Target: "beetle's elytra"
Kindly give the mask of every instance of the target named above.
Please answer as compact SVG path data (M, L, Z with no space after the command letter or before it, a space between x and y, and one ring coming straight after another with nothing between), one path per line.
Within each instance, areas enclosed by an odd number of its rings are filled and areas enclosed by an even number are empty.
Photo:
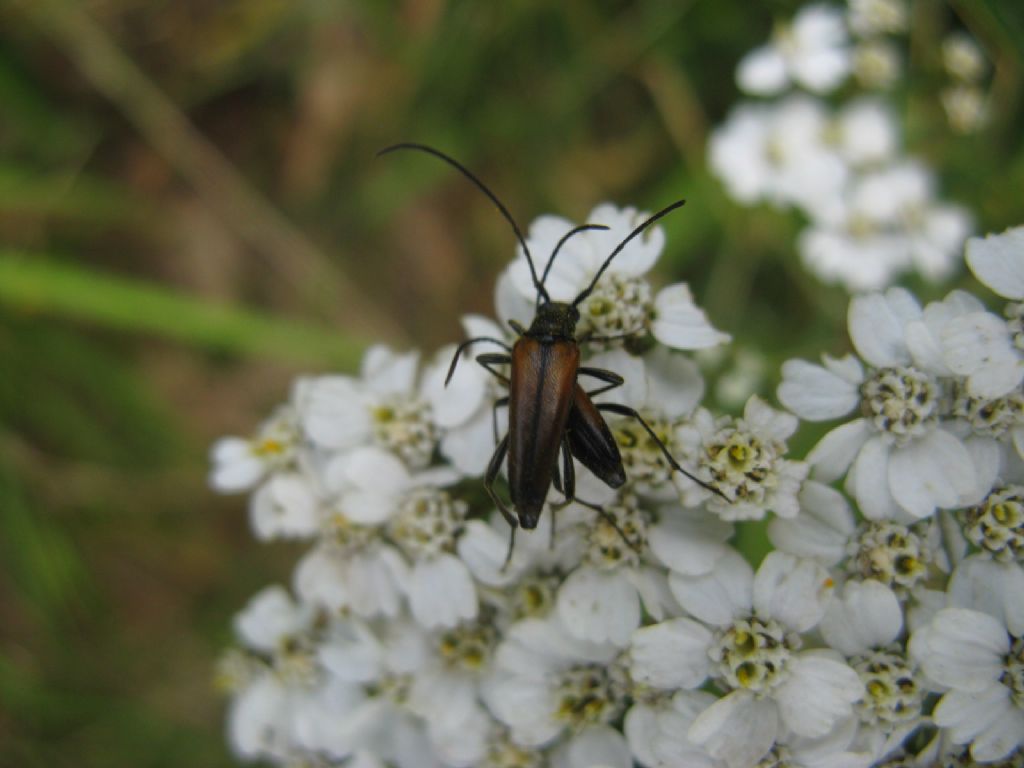
M510 224L524 252L537 293L537 312L528 329L510 321L519 338L511 347L499 338L477 337L460 343L453 357L446 381L450 381L462 352L475 343L488 342L502 347L506 352L480 354L475 360L507 385L510 393L494 406L509 406L509 430L498 442L485 474L484 488L512 528L535 529L553 482L567 502L576 501L605 514L603 509L576 498L573 457L612 488L623 486L626 477L619 449L602 415L603 411L636 418L660 448L672 467L719 496L722 492L695 477L680 466L654 432L635 409L616 403L594 403L592 396L623 384L623 378L611 371L581 365L580 341L576 335L580 304L590 295L603 273L626 245L658 220L685 203L678 200L642 222L608 255L586 289L580 292L571 303L552 301L543 283L561 246L572 236L587 229L607 229L600 224L586 224L570 230L555 247L539 280L530 250L515 220L494 194L470 170L440 151L422 144L404 143L385 148L378 155L406 148L430 154L451 165L473 182L494 204ZM493 487L507 455L511 510ZM602 385L588 392L580 384L581 377L593 378ZM494 366L507 366L508 376Z

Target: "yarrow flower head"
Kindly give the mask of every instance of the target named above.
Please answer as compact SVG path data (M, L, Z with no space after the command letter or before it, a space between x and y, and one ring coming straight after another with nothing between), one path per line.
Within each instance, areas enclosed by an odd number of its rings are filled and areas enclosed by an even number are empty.
M706 768L919 766L1019 759L1024 752L1024 570L1024 408L1018 231L968 244L968 262L978 276L1012 301L1004 319L961 290L924 306L903 288L860 295L849 305L849 332L856 355L784 363L776 408L754 393L737 416L715 414L693 352L725 343L683 283L656 291L646 277L666 245L658 227L634 239L591 287L608 256L646 215L602 204L589 219L610 229L580 231L539 274L555 302L572 300L589 287L574 332L581 359L558 463L534 529L509 532L503 439L508 431L509 349L536 310L536 287L521 252L498 281L498 321L474 315L463 319L470 342L502 353L452 366L453 346L430 359L373 346L358 374L302 377L285 403L250 438L224 438L212 450L211 484L219 491L251 491L249 517L257 538L305 542L288 589L276 585L257 594L235 619L236 644L218 666L218 681L229 694L227 736L238 758L279 765L420 768L576 768L691 765ZM915 174L900 164L892 115L879 101L860 100L832 113L805 96L774 112L767 106L740 113L715 152L724 174L741 194L811 211L815 227L885 221L922 272L941 273L952 240ZM593 472L580 410L605 420L602 448L621 459L621 473ZM897 2L855 3L862 37L895 32ZM544 216L529 229L529 248L543 260L574 225ZM791 455L800 420L839 422L806 457ZM799 82L808 50L777 39L788 77ZM749 178L738 171L742 133L758 135ZM799 17L793 29L834 23L833 13L819 8ZM914 204L879 203L867 189L883 192Z

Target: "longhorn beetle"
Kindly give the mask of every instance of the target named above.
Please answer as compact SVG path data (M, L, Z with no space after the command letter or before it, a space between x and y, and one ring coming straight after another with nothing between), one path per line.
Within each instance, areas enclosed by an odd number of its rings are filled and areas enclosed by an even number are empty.
M567 240L581 231L608 228L594 223L575 227L560 239L550 256L543 275L539 280L527 242L509 211L480 179L453 158L431 147L414 143L400 143L381 150L377 156L404 149L431 154L457 169L491 200L512 228L524 252L536 292L536 314L528 329L512 319L509 324L519 337L513 346L493 337L476 337L462 342L455 351L445 383L450 381L462 353L475 343L488 342L503 347L506 352L477 355L476 361L509 387L509 395L497 401L494 407L509 406L509 430L497 445L485 473L484 488L511 527L510 558L517 526L534 530L553 482L568 503L574 501L597 511L614 524L614 520L599 506L576 498L573 456L611 488L619 488L627 480L618 446L602 415L602 411L635 418L661 450L669 465L703 487L729 500L719 489L700 480L680 466L657 435L636 410L618 403L594 403L591 397L624 384L624 379L612 371L581 365L580 340L576 335L580 304L589 297L606 269L627 244L664 216L686 203L678 200L646 219L615 247L602 264L588 286L570 302L553 302L544 284L556 256ZM515 514L498 495L493 487L507 454L510 498ZM588 392L578 382L583 375L604 384ZM500 365L511 365L508 377L494 367ZM558 471L558 454L562 456L562 471ZM620 530L623 540L633 546Z

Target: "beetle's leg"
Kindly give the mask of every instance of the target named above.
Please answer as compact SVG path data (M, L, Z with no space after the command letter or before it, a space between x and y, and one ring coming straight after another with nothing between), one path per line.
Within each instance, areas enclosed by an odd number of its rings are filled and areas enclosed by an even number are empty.
M508 324L512 329L515 333L521 336L526 332L526 328L517 321L513 319L508 320Z
M469 339L459 344L453 356L445 381L445 386L447 386L452 378L461 355L467 348L476 343L483 342L490 342L498 345L511 353L511 347L505 342L496 338L483 336Z
M564 436L561 447L563 462L564 486L563 494L567 504L571 502L575 499L575 470L568 438Z
M613 515L599 505L594 503L575 498L575 503L579 504L596 512L612 527L628 547L638 554L642 554L636 542L629 539L621 528Z
M493 487L503 461L507 453L509 445L509 436L507 433L499 443L492 455L486 470L483 484L486 492L510 526L511 530L510 534L509 547L502 570L506 568L511 560L518 523L516 516L499 497Z
M624 383L624 378L614 372L603 369L582 366L577 369L577 375L586 375L601 381L607 382L607 386L600 387L587 393L590 397L603 393L620 386Z
M662 441L637 411L629 406L613 403L601 403L596 405L598 411L607 411L636 419L658 446L667 460L674 470L678 471L702 487L712 492L731 503L727 495L715 486L701 480L685 469L676 461Z
M505 396L496 400L492 407L492 423L495 443L497 444L498 440L498 427L497 414L498 408L507 406L509 402L509 397Z
M495 365L503 365L511 363L511 356L498 353L486 353L476 357L476 361L489 372L505 384L509 386L510 380L506 375L492 367Z
M551 514L551 525L549 547L554 549L554 543L556 516L557 511L567 506L575 500L575 470L568 439L564 438L561 447L563 466L561 474L556 461L554 469L553 483L557 491L564 496L564 502L549 505ZM563 473L565 480L564 486L562 482Z
M498 496L493 486L509 447L509 437L507 433L498 444L490 460L486 470L483 484L485 490L508 523L514 529L519 525L515 515Z

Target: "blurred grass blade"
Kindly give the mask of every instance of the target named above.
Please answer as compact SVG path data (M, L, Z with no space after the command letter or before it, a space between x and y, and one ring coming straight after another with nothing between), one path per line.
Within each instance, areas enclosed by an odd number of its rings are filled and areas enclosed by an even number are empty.
M343 369L355 370L365 345L343 334L257 313L240 307L203 301L142 281L100 274L90 269L0 249L0 301L19 311L44 313L79 319L118 330L154 334L186 343L247 355L261 355L294 362L339 366Z
M986 15L991 22L988 26L996 28L1013 46L1015 58L1019 67L1024 61L1024 3L1014 2L1006 2L1006 0L978 0L977 4L973 7L963 0L959 0L955 5L963 11L974 11Z

